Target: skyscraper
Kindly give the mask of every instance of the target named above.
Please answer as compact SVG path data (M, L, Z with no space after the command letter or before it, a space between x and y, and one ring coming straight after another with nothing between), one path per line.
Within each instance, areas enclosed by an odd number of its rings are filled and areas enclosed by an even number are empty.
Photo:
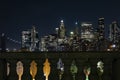
M94 38L93 28L91 23L85 23L85 22L81 24L81 39L86 40L91 42Z
M101 40L105 38L105 31L104 22L104 18L102 16L101 19L100 17L98 21L99 31L99 40Z
M30 30L26 31L22 31L22 48L25 48L30 51L36 51L34 50L38 49L39 41L38 37L38 33L33 25L33 28Z
M120 37L120 29L118 24L115 20L114 23L113 21L111 25L110 23L110 29L109 33L110 31L109 35L110 41L112 41L114 43L118 42Z
M65 39L66 31L64 24L64 21L62 19L61 22L59 30L59 37L63 39L64 37Z

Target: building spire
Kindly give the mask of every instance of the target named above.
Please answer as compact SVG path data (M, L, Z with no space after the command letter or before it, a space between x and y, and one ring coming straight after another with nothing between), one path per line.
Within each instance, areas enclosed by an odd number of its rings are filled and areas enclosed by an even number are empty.
M75 31L74 31L76 38L79 34L78 22L75 22Z
M75 22L75 25L78 25L78 22Z
M65 21L61 20L60 27L59 32L60 30L60 38L65 38L65 33L66 31L64 26L64 22Z
M63 27L64 27L64 21L62 19L61 22L60 26Z

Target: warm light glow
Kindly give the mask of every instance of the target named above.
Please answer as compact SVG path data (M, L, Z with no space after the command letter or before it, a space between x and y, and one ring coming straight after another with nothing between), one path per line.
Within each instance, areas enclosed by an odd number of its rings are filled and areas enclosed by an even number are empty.
M35 77L37 73L37 63L33 60L30 65L30 73L33 79L34 80L35 80Z
M107 51L110 51L110 49L107 49Z
M42 65L44 65L43 70L44 75L46 78L46 80L48 80L48 75L49 77L50 71L51 69L50 64L48 60L49 59L46 59L44 64Z
M116 46L117 45L113 44L109 46L112 48L115 48Z

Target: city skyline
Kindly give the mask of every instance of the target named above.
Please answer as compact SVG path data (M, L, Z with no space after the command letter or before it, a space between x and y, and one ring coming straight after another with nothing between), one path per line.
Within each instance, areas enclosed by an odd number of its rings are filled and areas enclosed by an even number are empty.
M16 51L17 50L24 50L24 49L28 51L62 51L81 51L108 51L119 50L120 34L120 29L119 24L115 21L112 22L109 27L110 27L109 30L110 28L108 35L109 33L109 37L106 37L104 19L103 17L102 17L98 19L98 27L94 29L93 24L89 22L85 22L81 23L80 27L79 29L77 21L75 24L75 28L73 30L69 31L67 31L66 27L65 29L64 20L61 20L60 22L60 26L54 29L56 30L52 33L41 37L37 34L40 33L36 30L35 26L32 26L32 29L30 29L22 31L21 42L11 38L5 35L5 37L4 38L4 34L2 34L3 38L1 36L1 43L3 43L2 45L7 42L7 47L6 49L7 51L11 50L8 46L9 43L8 42L11 42L15 44L19 44L19 49L16 47L12 48L13 46L11 48Z
M109 23L110 24L113 22L111 21L117 20L119 24L120 19L119 16L120 12L119 11L119 5L117 1L106 1L102 0L98 1L76 1L38 1L18 1L12 0L14 1L3 1L0 3L1 9L0 18L1 16L0 23L1 26L0 33L4 33L8 36L16 40L21 41L21 32L24 30L31 29L32 26L35 25L39 33L39 37L40 36L48 35L49 33L53 33L56 27L59 27L60 24L59 23L61 19L63 19L65 24L66 29L69 31L73 29L76 21L80 24L82 22L92 22L94 27L95 26L98 27L97 22L98 24L98 18L100 17L104 17L105 19L105 27L109 27Z

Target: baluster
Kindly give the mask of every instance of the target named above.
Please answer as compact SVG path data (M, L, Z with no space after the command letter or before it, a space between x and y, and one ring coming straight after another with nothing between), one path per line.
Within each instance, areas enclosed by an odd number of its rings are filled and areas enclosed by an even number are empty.
M46 80L48 80L48 77L50 73L51 69L50 64L47 58L45 62L43 65L44 65L43 70L44 75L46 78Z
M61 59L60 57L59 60L57 63L57 68L58 70L59 80L63 79L62 78L62 76L64 72L64 64Z
M89 76L91 72L91 66L89 58L85 63L85 65L83 71L85 75L86 79L84 80L89 80Z
M32 77L33 80L35 80L35 77L37 73L37 63L33 60L30 65L30 73Z
M85 66L84 71L86 78L85 80L89 80L89 76L91 71L91 67L89 66Z
M23 74L23 63L20 61L18 61L16 65L18 65L16 67L16 71L19 78L17 79L20 80L21 80L21 78Z
M102 80L102 76L104 71L104 63L100 60L99 62L98 60L97 67L97 72L99 79L100 80Z
M73 80L76 80L76 75L78 71L78 69L74 60L73 59L70 69L70 71L73 77Z
M7 62L7 76L9 76L10 72L10 63Z

